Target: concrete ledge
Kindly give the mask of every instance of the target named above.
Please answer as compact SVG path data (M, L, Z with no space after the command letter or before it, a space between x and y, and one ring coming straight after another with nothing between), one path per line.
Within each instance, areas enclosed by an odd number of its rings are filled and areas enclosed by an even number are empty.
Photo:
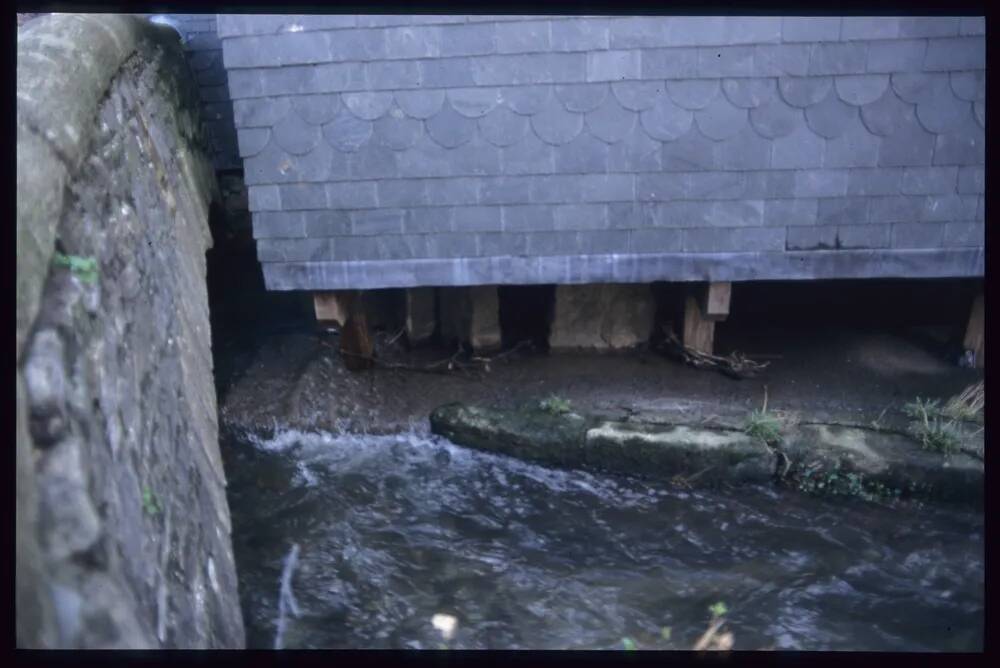
M707 428L694 425L609 421L569 412L555 414L536 408L498 410L455 403L436 408L430 416L431 431L460 445L568 468L588 468L686 484L763 483L774 480L792 487L821 494L868 495L874 491L975 505L983 503L984 463L966 454L943 455L921 449L916 442L899 434L829 425L812 425L789 429L778 443L768 446L736 429Z
M99 104L122 65L145 40L164 45L175 43L180 54L179 38L172 30L129 15L54 14L31 21L18 31L17 42L17 329L17 359L21 356L28 329L36 316L41 292L54 248L56 229L63 211L64 192L86 157L94 135Z
M985 261L985 248L962 249L894 250L863 250L689 254L683 253L527 257L510 256L449 259L425 259L370 261L262 263L265 280L268 290L316 290L369 289L399 287L525 284L640 283L659 281L712 281L799 280L853 278L934 278L983 276Z

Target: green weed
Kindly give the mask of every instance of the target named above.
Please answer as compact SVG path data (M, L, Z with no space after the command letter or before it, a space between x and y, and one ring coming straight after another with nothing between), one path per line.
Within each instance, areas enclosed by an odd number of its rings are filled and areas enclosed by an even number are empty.
M91 257L87 258L74 255L67 255L56 252L53 260L56 266L64 267L68 268L71 272L85 282L92 283L96 281L98 277L98 267L96 259Z
M551 395L551 396L541 401L539 407L544 411L554 415L569 413L572 408L571 403L569 400L561 398L556 395Z

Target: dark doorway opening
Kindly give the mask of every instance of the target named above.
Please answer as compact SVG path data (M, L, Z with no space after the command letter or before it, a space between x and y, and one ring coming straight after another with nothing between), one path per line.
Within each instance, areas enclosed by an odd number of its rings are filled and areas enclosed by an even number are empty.
M500 286L498 290L499 312L502 346L508 348L529 339L537 350L547 352L549 348L548 342L554 308L555 292L555 285L530 285L528 286Z

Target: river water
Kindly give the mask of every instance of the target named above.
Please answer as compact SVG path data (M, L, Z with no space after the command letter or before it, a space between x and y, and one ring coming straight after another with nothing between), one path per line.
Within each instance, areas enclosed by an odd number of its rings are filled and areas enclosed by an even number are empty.
M852 500L827 501L766 487L699 491L586 472L557 470L464 448L416 431L392 436L313 434L279 430L269 439L251 435L224 438L235 549L249 647L274 647L280 615L284 648L622 649L626 642L640 649L689 649L710 624L709 606L723 601L735 649L980 651L983 643L984 569L982 512L901 502L891 506ZM447 640L431 621L436 614L456 618L454 634Z

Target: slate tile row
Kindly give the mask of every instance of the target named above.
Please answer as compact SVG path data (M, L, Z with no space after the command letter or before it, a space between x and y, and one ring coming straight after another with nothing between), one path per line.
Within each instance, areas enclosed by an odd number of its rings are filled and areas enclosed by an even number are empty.
M358 39L378 47L368 54L383 58L406 58L427 55L462 55L646 48L678 46L731 46L735 45L958 37L985 34L984 17L623 17L514 17L413 16L287 15L249 16L223 15L219 17L219 35L231 39L240 54L233 66L277 66L308 57L315 59L301 62L329 62L340 53L336 43ZM316 43L332 44L332 52L286 45L280 40L268 43L281 46L267 54L252 55L258 37L281 37L317 32Z
M347 235L329 238L274 239L258 239L258 259L263 263L340 261L355 260L395 260L433 258L462 258L508 256L541 256L687 252L698 253L729 252L768 252L817 250L973 248L984 244L984 227L981 222L943 223L906 223L875 225L840 224L833 226L738 228L705 227L671 228L657 227L634 230L605 229L578 231L502 232L402 234L367 236Z
M985 68L985 39L979 36L920 40L891 40L867 42L833 42L714 47L679 47L621 50L566 52L548 51L530 54L470 55L431 59L418 56L390 59L364 57L366 45L346 41L339 48L358 61L325 62L318 53L315 57L295 56L304 63L291 61L271 66L239 66L242 62L235 53L230 39L225 39L223 51L233 98L269 97L278 95L485 86L586 83L607 81L737 77L821 76L879 74L902 72L976 70ZM298 33L287 36L290 45L309 44L312 36L324 33ZM246 50L255 57L266 52L271 38L261 38L260 44Z

